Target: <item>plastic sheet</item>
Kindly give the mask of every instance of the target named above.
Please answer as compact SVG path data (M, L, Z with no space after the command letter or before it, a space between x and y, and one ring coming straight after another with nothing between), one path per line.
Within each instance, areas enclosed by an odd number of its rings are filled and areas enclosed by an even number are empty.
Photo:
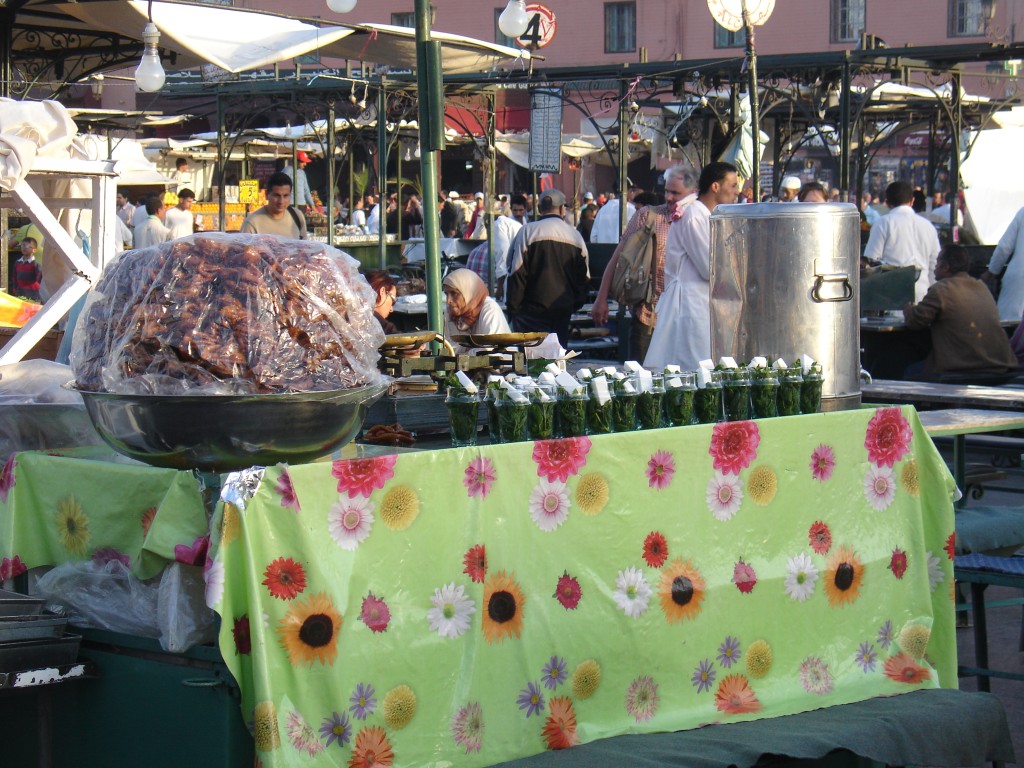
M63 387L71 378L71 368L46 360L34 359L0 367L0 410L0 456L6 456L19 451L69 448L103 444L86 412L81 395Z
M384 335L373 315L373 291L358 272L358 262L342 252L322 244L263 235L211 233L195 235L150 248L127 252L107 267L79 318L72 347L71 363L79 389L127 394L242 394L336 390L383 381L376 365Z
M47 604L68 616L70 624L78 627L104 629L132 635L159 638L162 649L175 653L184 652L194 645L215 640L216 615L204 604L205 587L200 567L174 563L168 566L159 577L144 581L135 576L122 561L114 559L105 562L89 561L69 561L55 567L38 580L37 589L47 600Z

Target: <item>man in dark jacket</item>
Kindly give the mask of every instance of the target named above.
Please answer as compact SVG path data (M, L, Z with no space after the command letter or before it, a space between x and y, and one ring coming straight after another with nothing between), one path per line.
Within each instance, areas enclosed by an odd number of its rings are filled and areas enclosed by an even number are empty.
M548 190L541 195L538 205L539 219L525 224L512 243L512 260L506 300L513 330L521 332L544 331L557 334L562 347L567 347L572 313L584 305L588 297L588 254L586 245L578 231L563 220L566 204L565 196L559 190Z
M969 256L962 246L951 244L944 246L938 257L935 270L935 280L922 300L916 305L907 304L903 310L908 329L930 329L932 348L920 372L912 365L907 370L907 377L932 380L950 372L976 373L981 377L1005 374L1017 367L1017 361L1000 321L995 302L986 285L968 274Z

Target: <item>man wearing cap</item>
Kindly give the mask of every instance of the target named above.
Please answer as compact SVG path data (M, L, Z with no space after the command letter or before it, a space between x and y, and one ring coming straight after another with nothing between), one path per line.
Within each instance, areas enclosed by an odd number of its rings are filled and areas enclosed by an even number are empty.
M306 165L310 162L310 157L306 152L299 150L296 154L297 171L289 165L282 170L292 181L292 198L297 206L304 207L308 210L315 207L305 170Z
M526 224L515 237L512 246L513 257L507 287L507 305L513 330L520 332L543 331L557 334L561 346L568 347L570 319L573 313L584 305L588 297L589 272L587 247L579 233L561 219L565 214L566 198L560 190L547 190L541 194L538 204L539 219Z
M485 208L484 196L482 192L477 192L474 197L475 203L466 231L466 237L474 239L481 239L486 237L486 229L484 212Z
M797 201L797 197L802 185L800 178L793 175L789 175L784 178L781 185L779 199L780 202L793 202Z
M440 215L440 227L442 237L451 238L459 235L458 231L461 220L461 207L459 203L459 194L456 190L451 190L448 195L441 208Z
M195 197L194 192L187 188L178 191L178 203L166 211L163 224L170 230L170 240L194 234L194 217L190 210Z

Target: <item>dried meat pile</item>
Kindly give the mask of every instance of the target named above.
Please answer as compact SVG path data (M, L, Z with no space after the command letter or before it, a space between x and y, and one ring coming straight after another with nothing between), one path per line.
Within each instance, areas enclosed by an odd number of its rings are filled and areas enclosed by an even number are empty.
M376 365L384 334L373 315L374 294L350 256L323 244L264 235L208 233L128 252L107 266L84 307L75 330L71 361L78 389L134 394L222 394L299 392L343 389L381 381Z

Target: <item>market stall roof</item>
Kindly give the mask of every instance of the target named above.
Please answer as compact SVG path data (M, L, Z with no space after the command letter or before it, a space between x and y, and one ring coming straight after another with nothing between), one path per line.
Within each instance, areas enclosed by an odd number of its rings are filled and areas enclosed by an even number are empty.
M320 19L303 19L283 14L172 0L80 0L76 3L59 0L26 0L15 5L11 59L28 80L74 81L94 72L120 68L139 57L143 30L150 13L161 33L160 48L171 55L171 67L181 69L211 63L232 74L267 66L313 52L326 59L345 59L370 62L396 69L412 69L415 65L415 29L377 24L341 24ZM485 72L504 62L530 59L529 52L454 34L431 31L441 45L444 73Z
M80 128L141 129L162 126L181 124L192 119L192 115L165 115L161 112L91 108L68 107L68 113Z

